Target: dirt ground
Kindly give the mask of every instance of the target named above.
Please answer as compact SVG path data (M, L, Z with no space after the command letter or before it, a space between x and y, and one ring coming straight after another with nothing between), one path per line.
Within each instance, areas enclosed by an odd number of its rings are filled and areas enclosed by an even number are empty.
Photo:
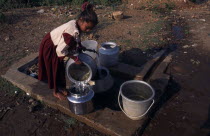
M161 13L157 10L138 10L130 9L120 6L115 9L108 7L100 7L96 8L100 23L91 33L83 35L83 40L88 39L94 39L100 44L106 41L113 41L120 45L121 50L120 61L137 66L140 66L148 60L158 49L170 47L173 51L173 61L169 67L167 73L172 75L173 82L170 83L168 90L170 95L166 97L167 101L162 105L153 118L143 134L145 136L178 136L176 135L185 136L209 136L210 126L210 103L209 81L210 74L209 65L210 67L209 57L210 45L209 47L210 28L209 24L210 18L210 12L208 4L204 4L193 8L174 10L166 14ZM0 97L1 104L0 107L0 134L7 135L59 135L63 136L68 135L103 135L95 130L57 111L53 110L34 100L25 94L4 80L1 78ZM0 74L4 74L12 63L31 53L37 52L43 36L54 28L75 17L80 11L74 8L68 13L61 7L41 7L35 8L18 9L5 12L6 18L5 22L0 25L0 43L1 47L0 54ZM113 11L119 9L124 11L125 18L119 22L109 18L109 14ZM37 13L40 9L44 9L44 13Z

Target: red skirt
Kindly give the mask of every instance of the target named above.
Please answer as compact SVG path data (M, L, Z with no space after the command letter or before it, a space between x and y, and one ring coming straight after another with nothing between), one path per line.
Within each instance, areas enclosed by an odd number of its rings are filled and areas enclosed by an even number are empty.
M66 87L65 72L64 62L63 59L65 57L58 57L56 53L56 47L58 47L54 45L51 39L50 33L48 33L44 38L41 43L39 51L39 56L38 60L39 70L38 79L41 81L47 81L50 89L54 89L55 93L58 89L58 88L62 88Z

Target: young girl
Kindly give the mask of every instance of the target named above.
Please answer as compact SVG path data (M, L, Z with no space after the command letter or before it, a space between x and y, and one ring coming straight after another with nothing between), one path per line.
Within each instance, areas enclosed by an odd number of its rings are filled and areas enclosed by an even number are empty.
M97 24L98 23L98 19L96 14L93 9L92 5L86 2L86 3L82 5L82 11L79 16L77 20L72 20L56 28L46 35L42 41L40 46L39 53L39 70L38 79L41 81L45 81L47 80L49 88L54 89L53 94L53 95L61 100L65 99L67 94L65 90L66 86L65 75L65 70L63 58L66 56L68 56L76 61L76 63L81 63L78 59L78 57L73 56L72 52L73 54L77 49L78 51L76 40L81 32L87 32L94 28ZM81 43L80 45L80 50L81 48Z

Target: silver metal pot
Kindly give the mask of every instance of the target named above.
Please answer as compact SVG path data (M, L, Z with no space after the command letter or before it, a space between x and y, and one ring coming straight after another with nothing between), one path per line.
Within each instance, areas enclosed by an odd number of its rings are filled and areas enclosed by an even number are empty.
M84 82L86 83L91 80L92 77L94 77L97 71L97 66L93 58L90 56L86 54L82 53L81 52L78 56L79 60L85 64L89 69L90 70L90 74L89 78L85 81ZM74 83L78 82L73 78L72 77L70 73L70 69L71 65L75 63L76 62L72 59L69 59L66 65L66 72L68 79Z
M74 84L69 90L69 95L67 98L69 102L69 107L72 113L77 114L86 114L94 110L92 99L94 96L94 91L91 89L89 84L88 83L91 79L96 73L97 71L97 67L95 62L89 55L82 53L78 55L80 61L83 62L80 66L80 64L75 64L75 62L73 59L69 59L66 66L66 72L68 79L74 83Z
M75 87L71 87L69 91L70 93L70 94L67 98L69 102L69 106L72 113L79 115L86 114L91 112L95 109L94 108L93 104L92 99L94 95L94 91L88 87L87 87L83 93L79 93L75 91Z

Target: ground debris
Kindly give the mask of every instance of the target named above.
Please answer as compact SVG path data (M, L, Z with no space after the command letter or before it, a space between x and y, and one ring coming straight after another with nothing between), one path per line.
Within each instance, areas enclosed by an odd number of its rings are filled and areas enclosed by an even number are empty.
M29 104L32 104L28 106L29 110L29 112L33 112L36 111L39 106L39 102L34 100L33 101L30 99L32 102Z
M29 103L31 103L35 100L31 98L30 100L29 98Z
M192 47L195 47L199 45L195 43L195 44L192 45Z
M123 19L124 16L122 11L116 11L112 13L113 19L118 20L118 21L122 19Z
M203 19L200 19L200 21L205 22L207 20Z
M191 60L192 64L196 64L199 65L200 63L200 61L198 60L191 59L190 62Z
M44 13L46 11L43 9L41 9L36 12L38 13Z
M7 41L11 39L9 38L11 37L7 36L5 37L5 41Z
M185 48L183 49L188 48L191 46L187 45L185 45L181 48Z

